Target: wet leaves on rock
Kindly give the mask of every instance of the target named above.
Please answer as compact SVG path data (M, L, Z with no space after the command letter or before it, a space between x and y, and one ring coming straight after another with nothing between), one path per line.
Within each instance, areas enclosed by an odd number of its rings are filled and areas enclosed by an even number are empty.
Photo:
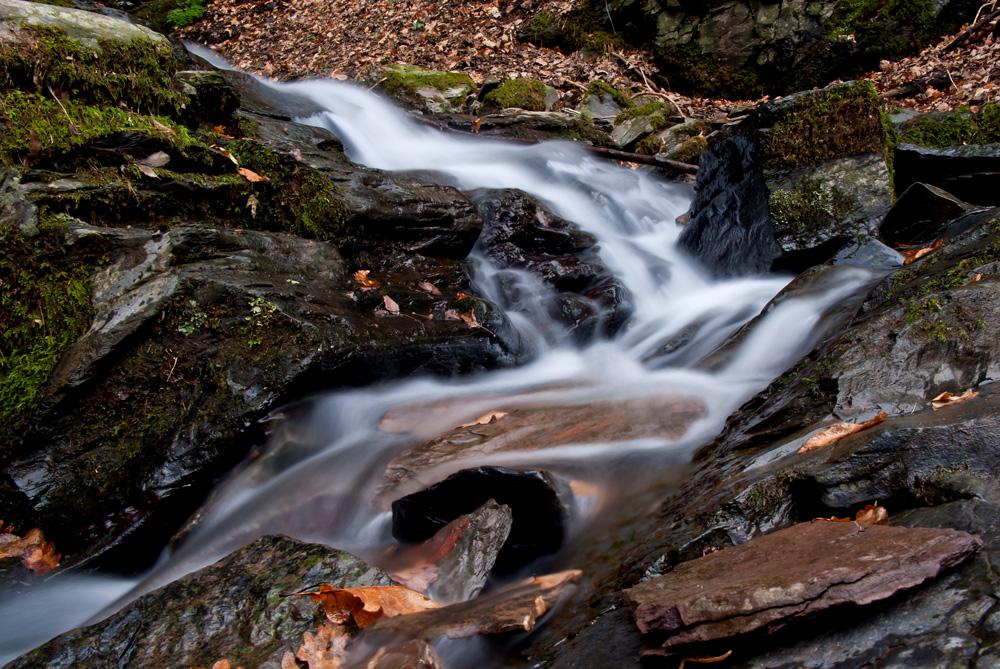
M54 543L45 541L42 530L36 528L31 530L22 537L15 534L13 527L6 525L0 519L0 559L9 558L21 558L22 564L36 576L41 576L49 573L60 564L61 555L55 552Z
M970 388L961 395L956 395L950 392L944 392L935 397L932 401L932 406L934 410L953 404L964 402L979 395Z
M440 607L440 605L422 594L401 586L378 586L342 589L333 587L328 584L321 584L319 591L291 593L297 595L310 595L314 601L321 603L328 618L334 623L341 624L352 618L360 628L364 628L385 617L389 618Z
M805 443L797 452L797 455L828 446L849 435L862 431L883 421L888 416L884 411L870 420L863 423L857 424L848 422L840 423L824 430L814 435L809 439Z

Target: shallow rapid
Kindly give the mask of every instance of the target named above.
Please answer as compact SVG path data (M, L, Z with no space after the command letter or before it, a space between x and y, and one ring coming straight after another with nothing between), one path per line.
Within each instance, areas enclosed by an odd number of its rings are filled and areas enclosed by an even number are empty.
M579 345L555 323L544 322L544 288L535 287L534 298L510 316L535 355L525 366L459 379L413 378L363 389L331 393L280 411L286 418L260 456L237 469L214 492L185 542L140 582L65 574L42 587L43 591L83 593L73 615L52 622L18 614L18 632L8 628L0 645L0 663L88 618L102 617L140 594L212 562L260 535L282 533L348 550L377 563L381 549L392 542L387 510L369 502L388 461L402 451L503 405L552 406L680 392L698 398L707 409L678 439L642 439L625 442L569 444L471 459L461 464L544 467L558 476L591 482L596 493L580 501L575 533L592 531L599 507L639 471L650 481L686 463L693 451L716 436L730 413L808 351L821 336L822 314L866 286L872 276L862 269L842 268L840 280L824 290L785 300L762 316L723 361L704 370L696 364L757 315L792 277L780 275L718 281L678 249L676 217L689 208L690 186L667 183L655 175L597 159L571 143L522 144L449 135L417 123L389 103L361 89L334 81L310 81L272 85L277 91L307 97L327 111L297 121L329 129L341 139L351 160L379 169L426 171L462 190L517 188L537 197L555 213L598 237L601 258L634 295L636 313L615 338ZM494 270L483 257L471 262L477 293L497 301ZM389 413L410 416L402 430L379 429ZM423 413L409 406L429 403L439 410ZM0 603L0 614L15 603Z

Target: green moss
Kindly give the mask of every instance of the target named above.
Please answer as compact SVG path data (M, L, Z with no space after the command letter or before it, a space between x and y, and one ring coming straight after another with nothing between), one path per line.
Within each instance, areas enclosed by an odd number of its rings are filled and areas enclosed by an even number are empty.
M529 32L538 32L544 30L554 24L555 18L551 12L543 10L535 15L525 28Z
M134 112L178 117L188 101L174 75L178 64L168 45L142 40L123 42L101 40L98 48L88 48L52 28L26 27L21 29L31 38L0 49L0 88L19 89L49 97L64 97L77 103L126 109Z
M168 118L143 115L115 106L98 106L71 101L59 102L47 94L31 93L18 90L8 90L0 96L0 114L6 119L7 127L0 139L0 161L7 165L35 163L59 169L88 163L80 158L80 150L96 138L120 132L141 133L161 141L165 147L171 147L182 153L199 143L188 131ZM39 142L37 156L31 146L34 137ZM127 161L130 156L119 156L120 160Z
M613 32L608 32L605 22L605 14L587 2L581 2L573 10L566 14L558 28L558 42L561 47L567 50L576 51L584 49L604 54L610 51L620 51L625 45L625 40L619 35Z
M654 133L644 138L636 145L635 152L640 154L649 155L656 155L662 147L662 141L658 135Z
M585 96L593 95L603 102L606 97L610 96L612 100L625 110L636 106L630 97L623 92L600 79L594 79L588 86L586 90Z
M674 110L668 105L659 101L651 101L639 106L634 106L621 112L615 119L615 123L619 124L625 121L645 116L655 117L659 115L662 119L664 113L672 113Z
M546 111L546 85L538 80L527 78L507 80L484 97L484 102L503 108L519 108L531 111Z
M669 90L697 95L710 98L741 99L757 99L764 93L765 89L758 71L751 67L736 68L722 64L715 57L703 54L696 42L682 45L666 44L653 48L653 58L660 72L656 76L657 80Z
M765 169L780 170L810 165L817 165L836 157L857 155L875 151L886 153L886 139L880 100L874 86L868 82L857 82L833 87L824 91L802 94L782 108L765 141Z
M61 356L89 326L94 314L90 303L91 283L91 268L83 263L68 261L52 240L51 230L32 240L9 228L0 232L0 324L0 420L13 421L36 402L40 391Z
M803 177L792 190L776 190L771 193L768 203L773 222L779 237L797 234L812 229L835 227L844 222L857 208L856 200L846 195L835 185L828 188L818 179Z
M695 135L687 140L669 156L671 159L687 163L697 163L700 157L707 145L707 140L702 135Z
M991 104L983 107L976 115L967 107L960 107L950 112L939 114L927 114L906 123L900 128L899 140L903 142L938 148L963 145L986 144L1000 142L1000 105Z
M409 65L397 65L388 69L383 73L384 81L382 85L387 92L394 93L411 93L421 88L432 88L442 92L457 88L467 88L470 92L475 89L475 84L468 75L461 73L435 71Z
M257 202L256 215L250 210L249 227L262 230L283 231L318 239L330 239L343 234L348 211L334 184L320 172L302 166L289 156L280 154L253 140L239 140L228 145L228 149L237 157L241 165L269 179L271 183L257 183L248 188L245 194L248 202L251 195Z
M204 6L205 0L178 0L176 8L166 13L165 19L168 24L177 28L182 28L192 25L201 19L204 15L206 10Z

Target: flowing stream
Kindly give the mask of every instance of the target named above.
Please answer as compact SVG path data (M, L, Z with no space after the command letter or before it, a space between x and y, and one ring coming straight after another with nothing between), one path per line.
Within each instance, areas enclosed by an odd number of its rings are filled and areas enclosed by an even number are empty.
M348 84L321 80L269 86L311 99L327 111L298 121L330 129L343 141L350 159L379 169L432 171L461 190L517 188L539 198L555 213L598 237L601 257L634 295L636 314L615 338L578 345L558 324L545 321L545 288L531 285L527 299L509 315L535 353L530 364L461 379L415 378L363 389L332 393L282 411L288 417L259 457L238 469L213 493L188 539L141 581L66 574L32 589L28 611L22 601L0 602L5 631L0 640L0 663L88 618L101 617L140 594L212 562L260 535L282 533L348 550L377 563L382 548L392 543L388 511L369 502L387 462L401 451L503 405L523 407L577 404L613 399L623 400L669 392L698 398L708 409L680 438L569 445L492 455L461 464L542 467L560 477L589 483L571 530L578 537L595 530L599 512L624 484L653 485L683 466L695 449L712 439L732 411L810 349L822 335L823 312L850 298L871 281L872 274L857 268L842 268L840 280L824 289L781 302L760 320L723 363L706 372L694 365L761 311L792 277L780 275L717 281L678 250L676 217L690 206L691 187L667 183L641 170L630 170L596 158L570 143L521 144L443 134L417 123L384 100ZM496 301L496 271L482 257L472 264L477 292ZM398 430L378 429L387 413L401 420ZM75 596L76 608L64 606L67 596ZM562 557L563 566L587 567ZM53 607L66 614L52 621Z

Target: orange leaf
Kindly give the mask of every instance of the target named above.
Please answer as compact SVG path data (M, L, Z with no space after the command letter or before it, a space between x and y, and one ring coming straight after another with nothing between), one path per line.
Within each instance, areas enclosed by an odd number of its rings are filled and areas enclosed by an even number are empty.
M983 277L983 273L977 273L977 274L964 283L963 285L969 285L976 282L980 281Z
M682 659L679 665L678 669L683 669L686 662L701 663L703 664L719 662L728 658L732 653L731 649L724 654L712 657L704 656L687 657Z
M456 294L458 299L463 299L472 297L472 295L463 292L460 292Z
M354 273L353 277L361 286L362 291L366 291L380 286L380 283L373 279L369 279L368 276L371 270L360 270Z
M429 282L423 281L418 284L418 288L433 295L441 295L441 291L435 286Z
M860 424L848 423L848 422L837 424L818 433L805 442L805 443L797 452L797 454L805 453L814 450L830 445L851 434L857 433L881 422L886 418L887 414L884 411L872 419Z
M470 427L476 425L483 425L491 423L507 415L512 412L501 412L491 412L484 415L471 422L457 426L460 428Z
M883 507L875 505L866 505L864 509L856 513L855 521L862 524L883 525L889 525L889 518L887 510Z
M359 627L364 628L384 617L392 617L440 607L438 603L423 595L407 588L399 586L380 586L340 589L334 588L328 584L322 584L318 592L308 592L292 593L299 595L310 595L314 601L321 602L325 612L330 621L340 624L353 617Z
M951 404L963 402L978 396L978 393L973 391L971 388L961 395L955 395L949 392L944 392L932 399L932 406L935 410Z
M478 133L481 127L482 122L480 118L475 118L471 123L471 133Z
M24 552L22 560L22 564L32 572L36 576L41 576L50 572L60 565L61 554L55 553L55 548L53 542L40 542L42 543L30 545Z
M480 325L475 317L474 312L470 311L463 313L459 313L458 315L461 320L471 327L479 327Z
M234 155L226 149L213 144L211 148L215 149L230 160L232 162L238 166L239 165L238 161Z
M251 183L261 182L266 183L270 183L270 179L268 177L260 175L247 168L241 167L238 169L238 173L244 176Z
M946 240L946 238L942 238L931 245L920 249L903 251L902 254L907 257L903 264L909 264L922 257L928 254L942 246Z
M385 307L389 312L394 314L398 314L400 310L399 305L391 298L387 295L383 295L383 302Z
M34 529L29 531L23 538L14 534L12 527L8 526L4 528L4 533L0 535L0 558L23 557L25 550L30 546L38 544L44 541L43 532L39 529Z
M303 634L303 642L293 658L290 652L284 654L281 663L281 669L299 668L294 661L295 657L308 664L309 669L339 669L346 665L346 655L345 650L350 638L343 626L322 623L315 634L307 632Z

